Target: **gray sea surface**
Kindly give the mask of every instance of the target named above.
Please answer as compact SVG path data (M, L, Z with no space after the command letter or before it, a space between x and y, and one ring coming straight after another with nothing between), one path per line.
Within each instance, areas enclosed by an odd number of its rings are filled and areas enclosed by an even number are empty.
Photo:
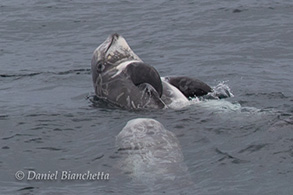
M49 1L31 0L1 0L0 5L0 194L163 194L237 195L258 194L293 194L293 10L293 2L289 0L269 0L175 1L159 0L143 1L126 0L122 1L106 0L53 0ZM229 86L234 96L229 99L201 101L179 109L171 109L135 112L112 107L102 102L95 101L90 69L90 64L93 50L111 34L116 32L123 36L137 55L145 62L155 67L162 76L179 75L194 77L214 86L224 83ZM184 158L184 163L188 169L188 185L172 182L148 185L136 181L115 166L120 159L115 146L115 138L130 119L136 118L153 118L161 123L178 138ZM61 180L60 175L64 171L75 173L109 173L109 179L89 180ZM43 174L56 173L60 174L58 179L28 179L29 172Z

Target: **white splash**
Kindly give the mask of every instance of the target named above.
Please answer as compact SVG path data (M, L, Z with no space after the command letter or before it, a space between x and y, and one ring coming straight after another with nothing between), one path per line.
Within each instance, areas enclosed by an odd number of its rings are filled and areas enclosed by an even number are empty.
M223 82L221 82L217 85L213 87L212 88L213 91L209 93L205 96L205 99L221 99L230 97L234 97L234 96L230 88L226 83L224 80Z
M175 96L177 95L171 96L174 98L171 98L172 102L167 106L173 109L181 109L188 106L195 106L201 109L204 109L208 111L212 111L214 113L218 113L220 114L227 113L227 114L232 112L237 113L248 114L257 113L261 113L261 110L253 107L242 107L240 103L235 102L233 103L227 100L222 98L234 97L233 92L232 94L230 87L225 83L227 82L220 82L220 83L213 87L212 86L213 91L205 96L200 98L196 97L188 101L186 97L186 101L182 96ZM170 90L175 92L177 90L176 94L180 93L185 97L179 90L173 86L170 86ZM172 89L175 88L176 90Z

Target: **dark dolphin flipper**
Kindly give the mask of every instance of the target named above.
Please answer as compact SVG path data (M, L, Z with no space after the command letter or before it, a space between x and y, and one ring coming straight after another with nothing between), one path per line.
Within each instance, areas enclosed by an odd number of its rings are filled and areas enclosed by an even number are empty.
M166 81L177 88L188 98L204 96L210 92L212 92L212 88L205 83L199 80L194 78L184 77L180 76L182 77L165 77Z
M110 80L105 80L104 81L102 77L98 77L96 83L97 81L96 87L99 83L100 87L95 89L96 91L97 97L105 100L117 106L132 110L133 109L155 109L159 108L161 109L165 107L164 103L159 96L159 95L155 88L151 85L147 83L143 83L136 86L130 78L124 79L129 75L124 72L121 73Z
M123 67L117 68L117 72L109 71L104 73L103 76L97 76L94 86L100 86L95 88L96 93L98 97L106 99L107 101L116 105L130 109L163 108L166 106L164 102L161 99L163 88L161 79L158 73L152 66L145 64L141 62L133 62ZM116 73L122 71L118 74Z
M130 79L131 79L134 85L139 86L142 84L147 83L149 84L156 90L160 97L162 96L163 88L161 79L159 74L155 68L151 66L141 62L135 62L130 64L126 67L126 70L129 75L130 75Z

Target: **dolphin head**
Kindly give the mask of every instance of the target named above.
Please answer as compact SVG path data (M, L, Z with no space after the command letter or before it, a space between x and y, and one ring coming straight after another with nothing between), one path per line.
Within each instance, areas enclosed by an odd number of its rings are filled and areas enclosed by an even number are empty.
M122 36L116 33L115 33L111 35L103 42L103 43L96 48L93 54L91 65L92 74L93 82L95 83L98 76L98 75L103 73L120 65L121 63L129 61L142 62L142 60L135 54Z
M95 50L92 57L91 66L93 83L95 88L96 94L102 94L101 90L103 89L105 94L108 93L109 86L111 85L110 90L114 93L113 91L117 91L117 95L124 94L125 98L127 93L131 93L138 89L139 96L137 93L136 96L139 97L143 96L147 97L151 97L154 99L160 99L156 96L162 97L162 83L159 74L155 68L143 62L132 50L124 38L116 33L111 35L100 45ZM127 91L121 91L122 89L117 85L124 83L124 86L128 86ZM112 85L116 80L116 86ZM131 88L132 86L138 88ZM115 99L114 102L118 100Z
M123 62L134 60L138 62L142 62L142 60L135 54L122 36L116 33L115 33L111 35L94 51L92 59L92 68L93 70L97 70L98 72L102 72L105 70L109 69L109 67L113 67L117 66Z

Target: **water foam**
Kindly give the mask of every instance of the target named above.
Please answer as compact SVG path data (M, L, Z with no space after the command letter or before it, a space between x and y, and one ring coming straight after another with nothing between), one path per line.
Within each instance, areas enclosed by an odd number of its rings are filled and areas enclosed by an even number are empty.
M204 95L204 99L221 99L230 97L234 97L234 96L230 88L226 83L226 81L223 81L216 85L217 86L212 87L212 92L208 93L205 97Z

